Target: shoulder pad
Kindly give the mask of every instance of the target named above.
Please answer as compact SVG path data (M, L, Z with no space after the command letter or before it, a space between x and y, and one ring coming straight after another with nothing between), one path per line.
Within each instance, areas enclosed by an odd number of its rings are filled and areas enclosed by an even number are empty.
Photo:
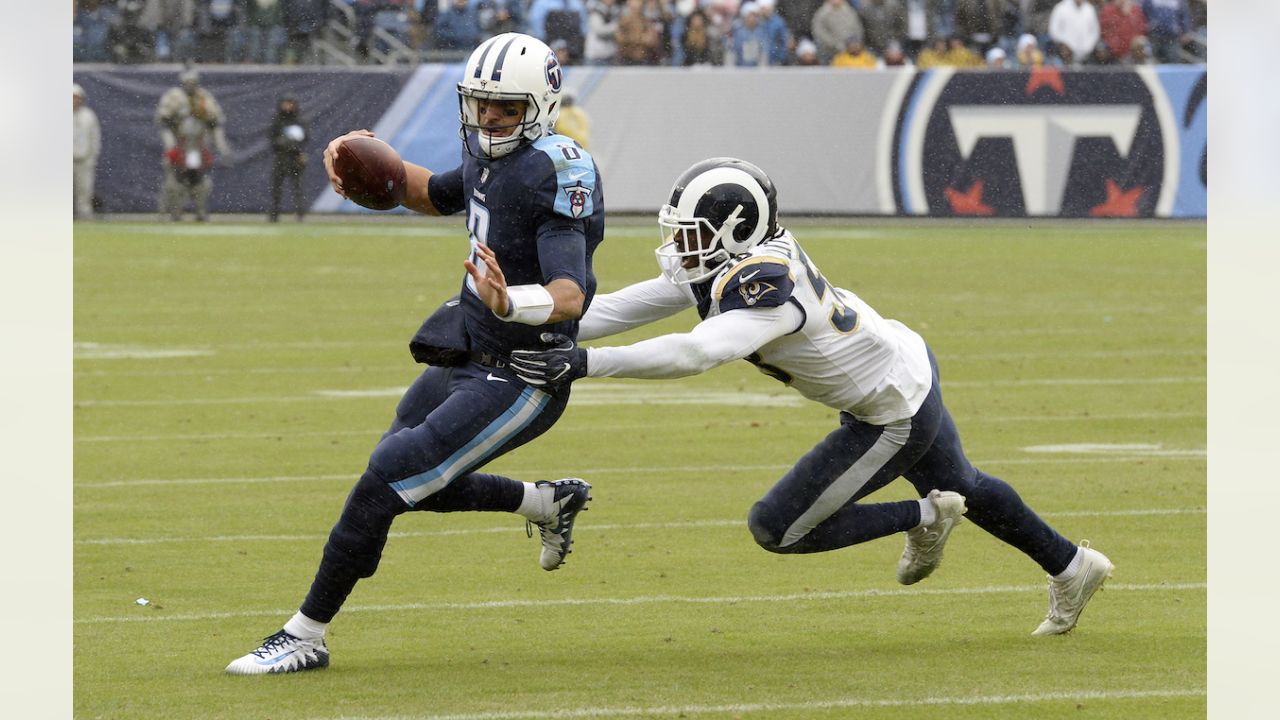
M535 141L533 147L547 156L553 163L557 191L553 206L556 213L575 219L591 216L595 210L593 198L598 182L594 162L590 154L566 136L553 134Z
M789 264L783 259L767 255L753 255L732 267L716 281L713 296L721 312L740 308L781 306L790 297L794 288L794 280L791 276Z

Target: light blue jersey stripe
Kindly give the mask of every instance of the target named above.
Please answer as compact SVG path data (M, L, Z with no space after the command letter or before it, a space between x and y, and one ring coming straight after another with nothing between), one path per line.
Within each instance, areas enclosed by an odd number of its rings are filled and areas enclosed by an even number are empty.
M554 210L558 213L575 219L589 217L594 211L594 195L597 183L594 163L590 154L566 136L554 134L536 140L533 146L547 155L552 161L555 167L559 189L554 204Z
M541 391L526 387L518 400L485 428L473 439L436 467L393 483L392 487L410 507L430 495L438 491L454 479L466 468L485 458L523 430L537 417L550 401L550 396Z

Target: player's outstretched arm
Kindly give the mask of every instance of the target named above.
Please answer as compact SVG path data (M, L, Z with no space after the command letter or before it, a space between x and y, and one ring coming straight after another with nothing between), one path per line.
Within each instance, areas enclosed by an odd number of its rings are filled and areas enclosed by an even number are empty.
M484 270L468 258L463 265L471 277L481 299L496 316L505 320L533 325L539 325L576 319L581 316L585 295L576 283L566 278L556 278L546 285L508 287L503 273L492 250L485 244L479 242L476 246L477 257ZM513 308L512 296L517 297Z
M803 314L797 306L787 303L781 306L735 310L703 320L689 332L664 335L625 346L589 348L584 365L586 375L592 377L615 377L645 379L671 379L699 374L737 359L744 358L770 342L795 330L804 320Z
M580 342L609 336L669 317L696 305L692 294L661 276L636 283L611 293L597 294L581 320L578 336Z

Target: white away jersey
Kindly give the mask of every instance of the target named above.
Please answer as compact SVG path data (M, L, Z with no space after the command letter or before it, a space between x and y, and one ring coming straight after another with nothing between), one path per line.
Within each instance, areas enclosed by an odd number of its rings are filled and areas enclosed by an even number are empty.
M704 318L740 309L795 303L804 311L803 323L797 331L767 343L747 359L765 372L790 385L806 397L838 410L845 410L864 422L884 424L913 416L923 402L931 386L932 374L924 339L898 321L882 318L873 308L850 291L829 284L788 231L760 244L747 256L715 277Z
M624 348L590 348L588 371L591 376L644 377L676 377L702 371L739 356L813 400L849 413L862 421L882 425L914 416L931 387L932 374L925 343L919 335L901 323L884 318L852 292L829 284L788 231L779 236L764 242L725 268L712 281L691 287L675 285L662 278L639 283L616 293L597 296L582 323L580 339L599 337L652 321L695 304L704 321L689 334L657 338Z

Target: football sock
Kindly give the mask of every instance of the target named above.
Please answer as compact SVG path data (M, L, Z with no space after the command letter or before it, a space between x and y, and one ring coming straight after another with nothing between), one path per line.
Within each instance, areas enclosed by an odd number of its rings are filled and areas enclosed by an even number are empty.
M523 498L515 512L531 520L539 520L544 518L546 514L545 505L543 497L544 493L533 483L523 481Z
M918 501L920 508L920 526L929 525L937 520L937 514L936 507L930 499L926 498L922 498Z
M1067 567L1059 574L1051 576L1055 581L1065 581L1075 576L1079 570L1082 563L1083 554L1078 548Z
M298 611L282 628L292 636L302 639L312 639L324 637L328 624L315 621Z

